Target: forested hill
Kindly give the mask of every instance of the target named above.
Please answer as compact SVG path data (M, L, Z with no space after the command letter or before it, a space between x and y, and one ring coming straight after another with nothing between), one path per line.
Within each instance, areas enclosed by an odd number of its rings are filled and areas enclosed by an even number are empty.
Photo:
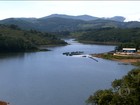
M89 42L93 43L97 42L102 43L108 43L106 42L115 43L126 43L130 42L128 43L132 42L133 43L140 42L140 28L128 28L124 29L116 28L103 28L99 29L90 29L77 32L73 33L74 38L75 37L77 37L78 40L81 41Z
M22 30L15 25L5 26L7 25L0 25L0 52L11 52L28 51L37 50L38 46L41 45L56 45L65 44L67 43L63 41L55 37L55 36L48 33L44 33L33 30L28 31Z
M54 32L71 31L75 31L83 29L90 29L88 28L96 29L108 27L121 28L133 28L140 27L140 22L136 21L126 22L124 22L125 18L121 16L117 16L110 18L102 18L94 17L86 15L77 16L73 16L63 15L56 14L48 16L41 18L9 18L2 20L0 20L0 24L3 24L8 25L13 24L17 25L22 29L28 30L33 29L44 32Z

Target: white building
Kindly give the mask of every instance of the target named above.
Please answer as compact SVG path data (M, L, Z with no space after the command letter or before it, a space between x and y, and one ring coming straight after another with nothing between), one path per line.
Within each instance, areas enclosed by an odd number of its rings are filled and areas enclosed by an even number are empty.
M136 48L123 48L122 51L128 53L132 53L136 52Z
M131 55L135 54L136 50L136 48L123 48L121 54L126 55Z

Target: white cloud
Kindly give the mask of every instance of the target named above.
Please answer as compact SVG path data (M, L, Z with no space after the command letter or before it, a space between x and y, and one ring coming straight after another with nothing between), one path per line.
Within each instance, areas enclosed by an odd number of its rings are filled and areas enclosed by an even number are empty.
M128 19L126 20L132 20L137 19L139 18L140 8L140 1L0 1L0 19L2 19L10 17L38 17L36 18L42 17L56 13L60 14L77 15L81 15L86 14L98 17L107 17L120 16L124 16Z
M127 22L128 21L140 21L140 13L136 14L135 14L128 16L127 17L125 21Z

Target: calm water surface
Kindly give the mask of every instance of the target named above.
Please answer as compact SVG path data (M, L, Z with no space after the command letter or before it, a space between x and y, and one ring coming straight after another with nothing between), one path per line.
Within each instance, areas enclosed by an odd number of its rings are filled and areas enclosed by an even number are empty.
M126 74L130 70L135 67L128 65L119 65L118 62L112 61L96 58L99 62L93 60L88 58L76 57L69 57L62 55L63 52L72 51L84 51L85 54L97 53L106 52L113 50L115 46L99 45L81 44L71 40L67 40L71 45L57 47L53 47L49 48L53 51L45 52L38 52L30 53L16 54L3 57L0 57L0 99L5 101L10 102L10 105L85 105L85 101L88 97L92 93L99 89L104 89L110 87L112 81L116 78L120 78Z

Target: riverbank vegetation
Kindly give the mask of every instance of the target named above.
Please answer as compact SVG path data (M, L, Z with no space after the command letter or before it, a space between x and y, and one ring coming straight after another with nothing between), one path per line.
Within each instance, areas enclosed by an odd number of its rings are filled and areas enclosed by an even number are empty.
M114 44L116 45L116 49L115 47L114 52L117 51L122 51L123 48L135 48L136 50L140 50L140 28L119 28L103 27L105 28L93 29L80 30L76 32L72 32L71 35L71 36L75 37L78 41L84 43L101 44ZM108 54L100 54L94 55L94 56L103 58L112 60L116 60L121 61L127 63L131 63L137 65L139 64L140 57L130 56L115 56L112 54L106 53Z
M140 61L138 62L133 62L132 64L136 66L139 66L140 68Z
M119 56L108 53L102 53L100 54L91 54L92 56L101 58L110 60L119 61L119 62L131 64L136 66L140 66L140 56L135 56L129 55Z
M139 98L140 100L140 67L139 69L135 69L131 71L125 76L121 79L117 79L112 82L112 88L104 90L99 90L97 91L87 99L86 103L88 104L95 105L139 105L140 101Z
M43 45L63 45L67 44L67 43L53 35L48 33L43 33L38 31L32 30L28 31L22 30L15 25L5 26L7 25L0 25L0 52L17 52L30 51L34 51L38 50L38 46Z
M121 59L119 60L124 59L140 59L140 56L135 56L129 55L119 56L107 53L102 53L100 54L92 54L92 55L97 57L111 60L116 59Z
M111 44L122 43L129 43L127 42L131 43L129 42L133 43L137 43L140 42L140 28L127 28L123 29L119 28L109 28L111 27L107 28L93 29L82 30L76 31L78 32L74 32L73 31L72 36L75 36L76 37L78 41L90 43L111 43L109 44L113 43Z
M56 32L57 35L61 37L69 37L67 38L71 37L74 38L78 41L82 43L99 44L116 45L117 45L116 50L120 50L125 47L126 48L133 48L131 47L138 49L140 49L140 28L121 28L105 27L101 27L103 28L93 29L85 29L71 32L65 31L60 33L60 32L58 33Z

